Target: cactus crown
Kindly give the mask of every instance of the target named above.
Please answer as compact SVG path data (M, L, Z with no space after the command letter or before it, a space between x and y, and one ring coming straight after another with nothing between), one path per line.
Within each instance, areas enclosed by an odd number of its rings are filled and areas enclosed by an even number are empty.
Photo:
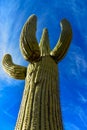
M20 38L20 48L23 55L25 59L31 62L34 61L38 60L41 56L45 56L48 55L52 56L56 62L60 61L65 55L67 50L68 50L68 46L69 47L72 36L72 31L70 23L65 19L63 19L60 23L62 30L58 41L55 47L51 52L49 42L48 30L46 28L44 29L43 30L42 36L40 42L39 46L36 38L36 29L37 17L34 15L32 15L32 17L31 15L25 24L22 30Z

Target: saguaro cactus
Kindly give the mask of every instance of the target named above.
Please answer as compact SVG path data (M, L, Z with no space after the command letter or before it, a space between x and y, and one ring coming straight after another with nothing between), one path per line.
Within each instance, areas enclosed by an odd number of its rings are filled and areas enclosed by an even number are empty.
M18 79L25 79L25 86L22 101L21 103L17 121L16 123L15 130L63 130L63 126L61 112L60 106L59 89L58 72L57 68L57 64L65 55L68 49L72 36L72 31L71 27L69 23L66 19L61 20L61 25L62 29L61 34L56 46L55 47L52 51L50 50L48 33L47 29L44 29L43 32L40 42L40 44L38 44L35 34L36 30L36 23L37 19L35 15L31 15L25 24L21 33L20 40L20 48L25 60L29 61L30 63L27 68L25 67L14 64L10 55L8 54L5 55L2 62L4 70L12 77Z

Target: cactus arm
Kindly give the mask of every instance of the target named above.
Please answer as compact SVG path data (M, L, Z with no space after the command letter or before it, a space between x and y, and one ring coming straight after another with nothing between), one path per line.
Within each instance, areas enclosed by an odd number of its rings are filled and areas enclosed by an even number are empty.
M70 44L72 37L72 31L70 23L65 19L63 19L60 24L62 29L61 32L61 34L56 46L55 47L50 53L50 55L57 61L55 62L59 62L62 58L63 60L64 55L65 56Z
M3 68L8 75L16 79L21 79L21 80L25 79L26 75L27 68L19 65L14 64L12 61L11 55L7 54L3 57L2 64Z
M30 16L29 18L25 24L22 30L20 37L20 49L23 55L26 60L31 62L34 61L38 60L40 56L40 50L36 37L36 27L37 17L34 15Z

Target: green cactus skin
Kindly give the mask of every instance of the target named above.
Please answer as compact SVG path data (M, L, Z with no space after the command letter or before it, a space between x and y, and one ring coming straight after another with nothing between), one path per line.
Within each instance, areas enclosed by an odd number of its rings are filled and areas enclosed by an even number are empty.
M59 85L59 78L57 64L65 55L69 47L72 36L72 31L71 27L69 23L66 19L61 20L61 25L62 29L60 37L57 44L53 50L52 51L50 50L48 33L47 29L44 29L43 32L39 46L35 36L36 28L36 23L37 19L35 15L32 15L27 21L25 24L21 33L20 42L20 48L23 55L26 60L31 62L26 69L26 67L25 67L14 64L10 55L6 54L3 58L2 64L5 71L12 77L18 79L25 79L25 85L22 99L18 116L15 128L15 130L63 130L62 116L61 111Z

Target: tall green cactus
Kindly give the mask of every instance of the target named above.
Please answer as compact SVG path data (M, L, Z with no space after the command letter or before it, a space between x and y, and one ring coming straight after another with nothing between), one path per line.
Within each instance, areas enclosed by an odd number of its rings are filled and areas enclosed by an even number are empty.
M32 15L27 21L25 24L21 33L20 42L20 48L22 53L24 57L27 61L31 61L27 68L22 66L17 65L13 63L10 55L8 54L5 55L2 62L4 70L12 77L18 79L25 79L25 86L22 101L21 103L17 121L16 123L15 130L63 130L63 126L61 112L60 106L59 87L57 64L65 55L70 43L72 36L72 31L71 27L69 23L66 19L61 20L61 25L62 29L60 37L56 46L52 51L50 50L48 33L47 29L44 29L43 32L39 46L35 36L36 28L36 23L37 19L35 15Z

